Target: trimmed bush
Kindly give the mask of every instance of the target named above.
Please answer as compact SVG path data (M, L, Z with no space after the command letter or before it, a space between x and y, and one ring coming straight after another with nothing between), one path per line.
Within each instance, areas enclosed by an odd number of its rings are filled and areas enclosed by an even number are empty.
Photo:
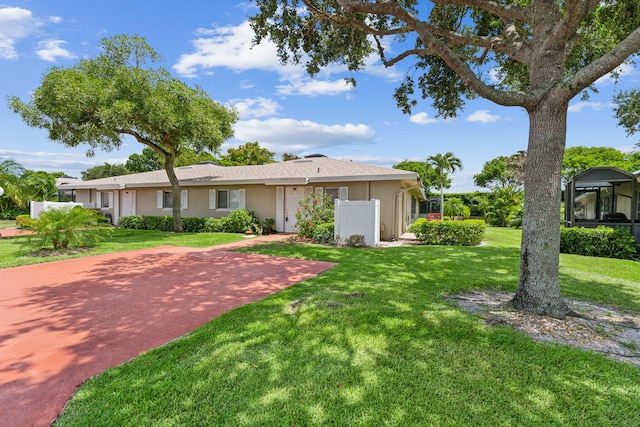
M200 233L205 231L206 219L199 217L183 217L182 220L183 226L183 230L186 232Z
M210 217L205 219L204 232L222 232L224 224L223 223L223 219L221 218L214 218Z
M259 221L253 211L249 211L245 209L235 209L226 216L222 218L223 227L223 231L229 233L244 233L246 230L251 229L253 224Z
M433 245L473 246L480 244L484 236L485 226L484 221L478 220L454 221L428 221L424 218L420 218L409 227L409 232L415 233L416 237L422 244Z
M624 259L630 259L635 255L637 247L634 238L627 229L599 226L595 228L574 227L570 228L561 227L561 231L560 252L579 255Z

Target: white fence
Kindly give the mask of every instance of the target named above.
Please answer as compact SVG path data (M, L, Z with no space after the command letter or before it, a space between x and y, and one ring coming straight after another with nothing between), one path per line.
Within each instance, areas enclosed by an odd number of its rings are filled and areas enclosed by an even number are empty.
M60 202L38 201L30 201L30 216L33 220L39 218L41 212L47 209L66 208L70 208L76 206L83 206L83 203L67 202Z
M365 243L369 246L376 246L380 241L380 201L375 199L368 201L342 201L335 199L335 223L334 228L335 232L335 236L345 239L353 235L364 235L365 239Z

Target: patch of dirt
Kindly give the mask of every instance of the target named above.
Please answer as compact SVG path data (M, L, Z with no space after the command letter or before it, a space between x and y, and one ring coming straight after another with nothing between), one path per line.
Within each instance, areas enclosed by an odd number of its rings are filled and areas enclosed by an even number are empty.
M92 250L94 248L88 247L72 247L74 248L61 249L55 250L57 249L45 248L30 253L29 256L36 257L45 257L63 255L71 255L75 254L82 253Z
M449 296L447 299L454 301L463 309L469 312L480 315L488 325L507 325L530 336L537 341L559 343L603 354L608 357L640 367L640 313L625 311L615 307L565 298L565 300L572 310L583 317L568 317L564 320L544 316L540 316L512 309L508 303L514 295L490 291L476 291L466 294Z

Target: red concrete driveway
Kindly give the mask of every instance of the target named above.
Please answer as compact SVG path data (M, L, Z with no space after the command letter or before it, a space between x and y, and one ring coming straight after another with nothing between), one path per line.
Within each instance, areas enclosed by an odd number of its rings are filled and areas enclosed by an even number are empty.
M0 269L0 426L47 426L54 420L77 387L90 377L185 334L230 309L255 301L331 268L335 264L230 252L221 247L198 249L179 247L160 247L152 249L133 251L5 269Z

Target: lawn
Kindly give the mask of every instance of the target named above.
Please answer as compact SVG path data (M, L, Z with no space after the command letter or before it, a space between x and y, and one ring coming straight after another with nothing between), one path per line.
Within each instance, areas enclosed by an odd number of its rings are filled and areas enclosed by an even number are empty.
M0 268L11 267L64 259L130 250L147 248L165 245L169 245L193 247L208 247L243 240L243 234L218 233L171 233L141 230L130 230L113 228L113 234L87 251L71 253L64 255L59 255L42 257L33 255L24 245L25 237L19 237L0 239Z
M144 425L173 426L191 425L304 426L312 425L369 426L445 425L512 426L571 425L615 426L640 424L640 369L592 353L560 345L540 344L506 326L491 327L443 299L443 295L475 289L516 290L519 231L488 228L486 247L402 247L382 249L350 249L283 243L255 246L244 250L272 255L339 262L338 267L272 296L222 315L186 336L95 377L82 386L66 408L56 426ZM640 263L562 255L561 260L561 285L565 295L616 304L628 309L640 310Z

